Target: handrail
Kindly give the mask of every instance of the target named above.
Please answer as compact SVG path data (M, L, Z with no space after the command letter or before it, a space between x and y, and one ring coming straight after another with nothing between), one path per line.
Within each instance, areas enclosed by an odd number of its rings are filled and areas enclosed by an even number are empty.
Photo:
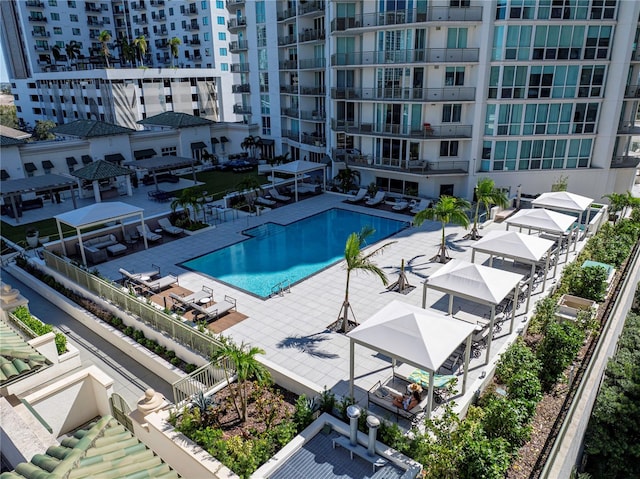
M281 281L277 283L271 287L271 292L269 296L270 297L271 297L277 294L279 296L283 296L285 292L291 292L291 288L290 279L286 279Z

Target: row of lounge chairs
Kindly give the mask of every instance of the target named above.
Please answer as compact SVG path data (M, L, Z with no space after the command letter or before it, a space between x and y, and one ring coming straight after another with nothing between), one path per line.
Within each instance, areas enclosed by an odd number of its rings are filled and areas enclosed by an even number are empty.
M145 292L157 293L175 284L178 284L178 277L172 274L169 274L165 276L160 276L160 269L158 268L152 271L139 273L133 273L128 271L121 267L119 271L123 278L123 283L134 288L134 289L144 293Z
M210 305L214 301L213 290L203 285L201 290L190 294L181 296L175 293L168 293L173 302L173 308L178 310L182 313L192 310L194 313L194 320L199 320L203 319L209 322L217 320L220 315L236 309L237 302L235 298L225 295L223 300Z
M404 200L397 200L392 209L396 211L402 211L409 209L412 214L415 214L428 208L431 204L431 200L425 199L420 199L419 201L415 200L408 201ZM378 191L374 197L366 200L365 205L370 206L376 206L384 202L386 198L386 192L382 191ZM360 188L357 193L347 198L346 201L352 203L358 203L365 200L368 192L367 188Z

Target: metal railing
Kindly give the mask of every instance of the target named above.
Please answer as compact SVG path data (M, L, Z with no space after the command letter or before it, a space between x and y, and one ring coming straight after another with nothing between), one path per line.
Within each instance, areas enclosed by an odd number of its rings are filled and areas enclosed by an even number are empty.
M367 51L347 53L336 53L331 56L331 66L347 66L387 64L391 63L395 64L408 63L444 63L448 62L471 63L479 62L479 48L426 48L417 50L397 50Z
M364 88L342 87L340 88L331 88L331 97L335 99L374 100L409 101L471 101L475 100L476 89L473 87L454 87L432 88L408 88L398 87Z
M279 296L283 296L285 292L291 292L291 286L290 279L286 279L284 280L279 282L271 287L270 297L277 295Z
M230 360L226 359L221 359L215 363L211 362L200 367L187 376L178 380L172 384L174 403L178 408L200 391L204 393L213 389L225 382L226 382L225 369L226 368L230 380L235 376L236 370Z
M222 345L219 341L171 316L154 306L143 301L123 290L121 286L94 275L72 264L67 260L43 249L43 254L46 265L64 276L86 290L117 306L125 311L134 315L142 322L155 329L170 336L177 342L206 357Z

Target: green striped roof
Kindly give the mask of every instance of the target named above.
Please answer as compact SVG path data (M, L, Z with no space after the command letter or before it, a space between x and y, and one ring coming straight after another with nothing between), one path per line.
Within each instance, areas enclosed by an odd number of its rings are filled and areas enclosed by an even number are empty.
M25 144L26 142L23 140L0 135L0 146L9 146Z
M175 128L181 128L199 126L214 124L214 122L205 118L193 116L185 113L175 112L166 112L138 121L137 123L142 125L161 126Z
M53 134L73 136L80 138L88 138L113 135L128 134L135 132L135 130L114 124L93 120L78 120L57 126L51 130Z
M90 163L84 167L74 171L70 174L73 176L85 180L91 181L114 178L114 177L134 174L134 171L128 168L122 167L116 164L103 160L99 160Z
M62 440L61 445L48 448L45 454L36 454L29 463L20 463L14 471L0 474L0 479L21 479L64 478L75 479L86 478L119 479L131 478L140 479L174 479L180 476L125 428L111 416L106 415L87 428L76 431L73 436Z
M28 375L50 364L46 357L40 354L30 345L25 340L11 325L0 318L0 387L16 381L24 376Z

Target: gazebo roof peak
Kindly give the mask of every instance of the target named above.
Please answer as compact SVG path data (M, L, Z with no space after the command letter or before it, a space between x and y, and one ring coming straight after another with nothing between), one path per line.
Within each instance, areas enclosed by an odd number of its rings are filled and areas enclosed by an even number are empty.
M123 167L107 161L99 160L90 163L84 167L72 172L71 175L84 180L93 181L112 178L120 176L130 175L134 173L131 169Z

